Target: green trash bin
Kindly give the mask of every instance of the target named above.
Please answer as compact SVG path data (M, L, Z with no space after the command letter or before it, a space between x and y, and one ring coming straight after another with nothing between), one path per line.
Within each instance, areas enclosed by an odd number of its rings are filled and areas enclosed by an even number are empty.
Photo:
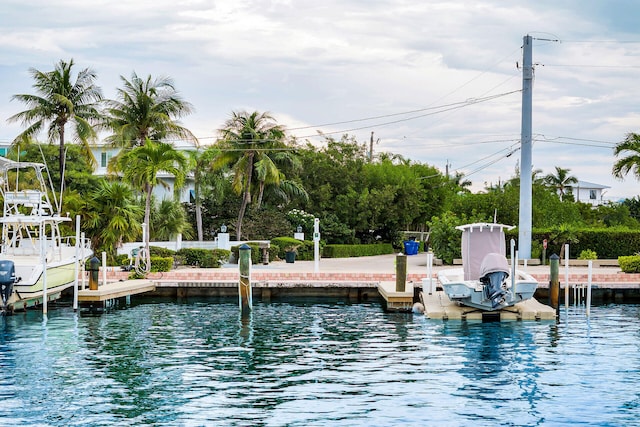
M294 263L295 261L295 259L296 253L292 251L287 251L289 252L285 252L285 257L286 263Z

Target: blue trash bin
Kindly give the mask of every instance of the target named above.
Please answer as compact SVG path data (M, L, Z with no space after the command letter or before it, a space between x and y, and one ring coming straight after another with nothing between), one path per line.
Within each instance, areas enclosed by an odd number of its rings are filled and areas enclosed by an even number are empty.
M409 240L402 242L404 243L405 255L416 255L418 252L419 246L419 242L411 240Z

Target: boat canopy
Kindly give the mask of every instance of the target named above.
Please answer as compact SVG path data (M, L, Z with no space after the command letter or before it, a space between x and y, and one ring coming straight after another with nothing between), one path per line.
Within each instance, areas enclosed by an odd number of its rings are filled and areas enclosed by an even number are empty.
M475 223L456 227L463 232L461 245L464 275L464 280L480 280L482 262L485 256L490 253L495 253L506 256L506 245L504 229L512 230L515 226L491 223Z

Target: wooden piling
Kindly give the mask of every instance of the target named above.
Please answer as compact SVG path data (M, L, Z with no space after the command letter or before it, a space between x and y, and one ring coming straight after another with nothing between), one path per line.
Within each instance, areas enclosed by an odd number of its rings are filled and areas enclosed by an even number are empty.
M399 253L396 257L396 292L405 292L405 288L407 275L407 257L404 253Z
M251 311L252 307L251 276L250 278L251 262L251 247L246 244L242 244L239 248L239 262L238 260L240 278L239 283L239 305L242 313L247 313Z
M560 291L559 272L559 255L553 254L549 257L550 265L550 277L549 300L550 306L556 310L557 314L559 310L559 295Z

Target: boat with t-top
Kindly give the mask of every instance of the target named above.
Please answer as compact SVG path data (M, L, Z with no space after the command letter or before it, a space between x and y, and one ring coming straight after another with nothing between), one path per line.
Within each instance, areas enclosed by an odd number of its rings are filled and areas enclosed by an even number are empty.
M538 286L537 280L529 274L516 268L518 264L514 240L511 240L511 264L506 257L506 242L504 230L508 230L515 227L502 224L492 223L474 223L455 227L462 231L461 247L463 268L442 269L438 274L438 278L443 290L450 300L455 301L460 304L488 311L498 310L532 298Z
M49 191L45 181L46 167L43 163L13 161L0 156L0 185L3 201L2 232L0 244L0 312L9 313L58 299L63 291L77 283L80 262L92 255L88 240L80 241L78 230L74 235L64 237L61 233L61 225L66 222L72 222L68 216L62 216L55 205L51 203Z

